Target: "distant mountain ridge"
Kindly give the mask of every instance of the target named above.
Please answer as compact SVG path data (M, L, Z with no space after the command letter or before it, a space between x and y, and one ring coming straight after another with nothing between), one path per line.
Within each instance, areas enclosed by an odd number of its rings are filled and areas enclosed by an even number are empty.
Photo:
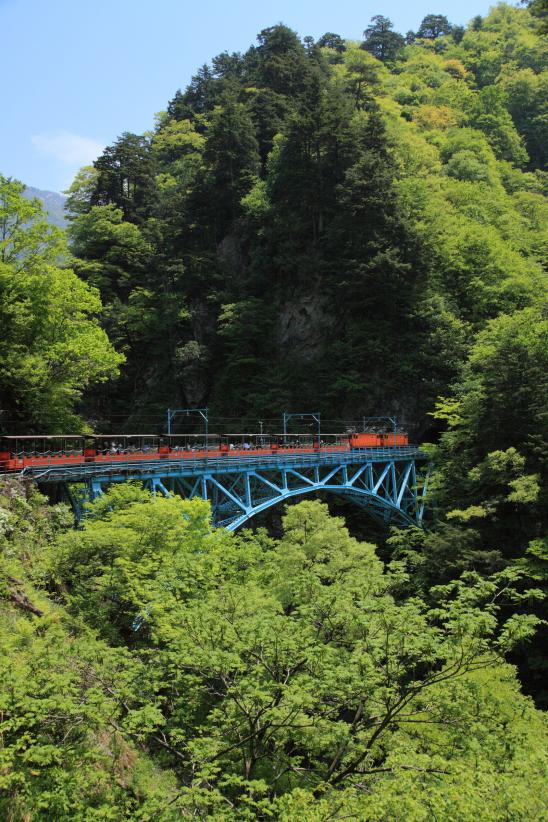
M43 203L48 215L49 221L53 224L61 228L66 228L66 220L64 208L66 196L60 193L56 192L40 190L31 186L27 186L23 193L25 197L29 199L36 198L40 199Z

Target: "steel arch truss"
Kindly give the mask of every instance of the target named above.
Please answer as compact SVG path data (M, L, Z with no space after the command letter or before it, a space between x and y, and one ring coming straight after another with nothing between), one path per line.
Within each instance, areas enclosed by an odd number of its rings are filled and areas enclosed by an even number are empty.
M304 465L296 467L273 466L242 468L233 472L204 471L196 476L164 477L152 476L144 480L144 486L154 493L178 494L186 498L200 497L210 501L215 525L235 531L257 514L290 498L324 491L343 495L378 520L399 525L421 524L424 508L425 478L418 474L415 460L402 461L390 460L382 462L360 460L352 463ZM97 497L97 486L92 495Z
M385 462L363 461L347 464L302 466L298 467L276 467L241 471L233 475L203 474L201 495L211 501L215 523L235 531L257 514L290 498L323 491L343 495L378 519L400 525L421 524L424 507L423 492L425 483L418 478L415 460L403 462L392 460Z
M361 449L352 452L328 453L238 458L227 457L196 460L158 461L134 464L87 465L83 467L47 468L40 472L26 475L40 483L56 483L61 493L71 501L78 520L85 516L87 503L97 498L110 483L138 480L154 494L177 495L187 498L200 497L211 502L214 524L234 531L259 513L290 498L320 492L327 492L342 495L374 517L384 522L399 525L421 525L427 491L429 463L427 455L414 447L398 448Z

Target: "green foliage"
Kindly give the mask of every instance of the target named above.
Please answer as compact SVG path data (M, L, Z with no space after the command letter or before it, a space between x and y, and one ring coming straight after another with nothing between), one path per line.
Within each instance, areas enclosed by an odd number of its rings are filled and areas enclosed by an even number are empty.
M440 15L428 14L422 21L416 35L417 38L436 39L441 36L445 36L450 34L452 30L452 26L448 21L447 17Z
M138 819L161 812L167 798L174 795L175 784L169 771L158 768L120 729L124 688L138 675L139 667L124 651L114 651L95 637L83 624L69 619L64 609L47 596L43 586L48 576L48 559L61 532L72 525L72 518L64 507L48 507L46 500L31 489L13 482L0 484L0 688L0 813L3 819L18 822L27 819L60 821Z
M105 328L128 359L115 391L95 391L86 409L93 417L121 416L129 404L149 417L165 406L208 404L215 415L274 416L283 407L314 403L327 418L375 414L397 405L406 424L421 431L439 393L446 396L475 337L489 319L533 305L546 288L539 262L546 260L541 166L544 157L545 55L531 12L502 5L461 32L440 15L428 15L406 46L387 18L374 17L361 46L329 32L314 45L281 24L260 31L257 44L242 55L223 53L201 69L157 117L156 129L143 137L125 133L75 184L69 203L74 217L70 233L77 272L101 290Z
M80 265L80 272L96 287L100 289L103 296L110 304L116 296L126 295L135 281L143 283L147 264L152 250L137 226L124 220L122 210L113 204L101 206L94 206L87 212L73 219L69 231L71 242L71 249L76 256L85 254L88 258L85 265Z
M227 227L224 220L228 220L229 226L240 213L240 201L249 190L259 169L258 143L254 135L253 121L245 105L239 103L235 95L225 95L211 114L205 146L204 159L209 165L209 178L206 184L215 200L216 213L214 219L219 238L224 237Z
M94 504L90 521L82 533L71 531L60 540L55 559L55 576L58 581L71 586L73 608L90 623L115 643L132 636L132 630L140 637L153 616L160 618L167 605L165 599L167 591L174 602L199 595L201 586L207 591L209 577L214 577L226 556L228 535L224 531L211 529L209 505L199 500L184 503L181 499L158 500L151 507L149 494L130 485L114 489L108 497Z
M417 547L402 534L393 544L398 556L413 553L418 572L415 584L427 586L440 579L448 579L464 569L473 568L486 574L508 566L525 569L530 576L528 589L526 578L521 583L523 592L546 586L546 573L533 574L533 546L542 546L547 532L548 490L546 481L548 449L546 415L548 400L547 324L542 307L527 309L493 319L478 336L451 397L440 401L434 416L448 425L436 453L437 471L433 490L438 518L435 529L422 537ZM546 673L542 650L544 637L540 634L531 651L517 655L525 687L534 693L542 706L548 704L543 681ZM547 618L545 594L528 596L524 593L520 602L523 613L534 613L543 619Z
M382 62L393 61L404 45L404 38L397 33L392 31L393 25L389 19L381 15L375 15L371 20L370 26L366 28L363 34L364 39L363 48L367 50Z
M115 352L97 319L101 304L97 290L89 287L66 266L68 256L62 232L49 226L38 201L29 201L22 196L23 185L0 176L0 324L3 330L0 345L0 381L4 410L27 425L43 431L79 430L83 425L74 408L87 387L116 376L123 357Z
M94 166L85 166L80 169L69 188L64 193L68 195L66 202L66 208L68 219L85 212L89 211L91 197L97 184L98 173Z
M92 205L103 205L114 203L123 210L125 219L139 223L148 208L153 190L153 169L150 142L146 137L125 132L114 145L106 148L101 156L95 161L94 166L97 176L97 182L90 199Z
M0 813L8 819L283 819L540 819L546 816L542 717L519 691L513 661L526 691L546 706L545 680L547 453L546 196L546 55L537 2L526 9L500 4L462 29L433 13L404 39L382 15L373 18L360 45L329 32L315 43L280 24L264 29L246 54L220 54L171 100L150 134L123 134L69 189L71 269L62 234L48 227L36 202L23 200L20 185L0 177L0 386L3 408L30 429L79 429L78 405L86 388L84 415L108 425L114 417L131 425L176 405L199 406L252 422L290 407L316 407L328 418L382 413L394 407L414 436L436 439L428 529L392 530L380 562L373 547L355 539L316 502L289 508L280 539L215 531L205 502L154 498L134 484L116 488L92 505L82 530L69 530L69 512L14 484L0 488L0 710L1 728ZM127 357L120 380L101 389L122 363L105 335Z
M39 499L24 501L12 486L6 510L13 523L5 547L15 556L19 538L13 512L23 505L36 512L27 525L27 557L17 573L23 578L30 556L41 558L28 564L35 587L26 582L27 600L7 594L10 637L2 635L2 645L13 661L2 683L4 746L3 790L14 820L33 812L37 818L170 819L192 814L213 819L292 819L297 811L308 819L321 819L333 807L364 820L403 809L415 819L427 819L434 809L454 817L494 819L505 813L521 818L525 807L543 815L542 718L517 689L514 672L500 656L532 635L535 619L507 615L499 627L496 603L505 587L519 592L509 575L483 580L475 573L432 591L429 599L401 594L409 583L408 559L383 567L372 546L353 539L342 523L315 501L288 508L278 543L261 533L239 537L211 528L207 503L155 498L132 485L119 486L94 504L83 528L57 537L34 534L35 517L47 515ZM35 588L47 584L64 606L55 604Z

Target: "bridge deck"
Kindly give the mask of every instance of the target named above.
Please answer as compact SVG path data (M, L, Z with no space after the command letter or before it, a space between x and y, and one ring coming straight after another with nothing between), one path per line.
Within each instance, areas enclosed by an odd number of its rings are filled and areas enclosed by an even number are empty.
M106 482L113 481L148 479L154 476L195 476L203 472L219 474L250 470L303 467L319 465L351 464L364 461L373 462L427 460L429 456L416 446L402 446L395 448L367 448L339 451L311 451L307 453L278 452L274 455L260 455L232 456L228 453L222 457L196 458L191 457L163 459L132 460L95 463L29 466L11 476L32 479L41 483L68 482L82 482L94 479Z
M204 454L141 459L137 458L105 460L75 464L71 461L29 466L11 475L54 487L54 495L69 500L78 522L87 515L87 505L101 495L109 484L134 480L140 482L154 494L181 495L186 498L200 497L211 501L214 524L235 530L261 511L293 497L316 492L328 492L347 495L348 499L385 523L392 521L400 525L421 524L428 483L428 454L415 446L312 450L286 450L270 453ZM423 463L424 470L419 471L417 463Z

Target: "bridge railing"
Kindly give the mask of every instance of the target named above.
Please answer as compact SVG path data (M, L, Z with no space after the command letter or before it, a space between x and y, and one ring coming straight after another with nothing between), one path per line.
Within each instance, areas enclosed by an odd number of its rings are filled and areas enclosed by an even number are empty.
M18 475L41 482L51 482L62 481L73 482L84 481L93 477L124 477L137 479L153 475L168 477L172 475L210 473L227 473L259 468L302 467L318 465L334 465L344 463L422 460L428 459L428 455L415 446L400 446L402 447L366 448L337 452L327 452L317 451L306 454L280 452L270 455L225 456L209 458L198 458L188 457L180 458L136 460L90 463L76 465L34 466L24 468Z

